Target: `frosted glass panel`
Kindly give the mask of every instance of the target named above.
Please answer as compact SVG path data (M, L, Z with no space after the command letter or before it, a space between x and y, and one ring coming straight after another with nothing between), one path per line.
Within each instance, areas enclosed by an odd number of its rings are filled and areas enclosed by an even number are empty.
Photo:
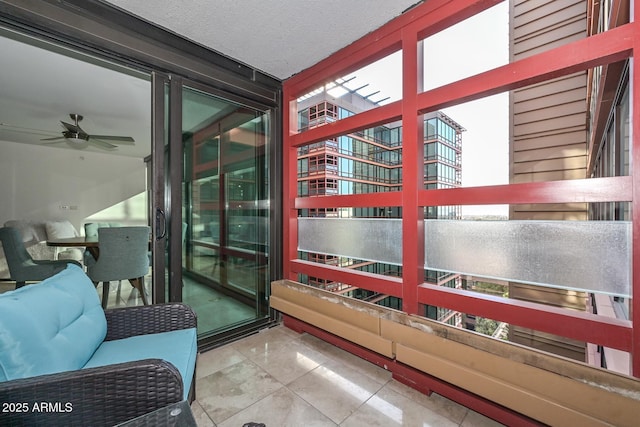
M298 218L298 250L311 252L379 262L397 265L402 265L402 225L400 219L315 218Z
M630 297L630 283L631 223L623 221L469 221L425 220L425 269L436 270L510 281L536 284L549 287L580 290ZM311 218L298 218L299 234L298 249L302 251L346 257L398 265L402 263L401 219Z
M539 284L545 286L583 290L625 296L630 295L630 261L631 223L621 221L465 221L425 220L425 268L513 281Z

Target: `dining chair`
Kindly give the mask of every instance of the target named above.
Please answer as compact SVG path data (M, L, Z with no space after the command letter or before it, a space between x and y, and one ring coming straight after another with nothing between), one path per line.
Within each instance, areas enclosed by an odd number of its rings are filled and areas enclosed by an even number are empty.
M16 281L16 289L25 285L27 281L41 281L52 276L66 268L68 264L75 264L82 267L81 263L75 260L70 259L48 260L37 260L32 257L26 249L19 229L12 227L2 227L0 230L0 239L9 270L11 280Z
M85 223L84 226L85 238L98 238L98 229L101 228L122 227L123 224L116 222L96 222L92 223ZM89 250L85 250L83 257L84 264L87 265L95 261L94 255Z
M103 285L102 298L102 306L106 309L109 295L109 281L129 280L132 286L137 289L145 305L148 305L144 284L144 276L149 272L148 250L150 231L150 226L134 226L132 227L98 228L99 255L97 261L87 264L87 274L96 286L101 281Z

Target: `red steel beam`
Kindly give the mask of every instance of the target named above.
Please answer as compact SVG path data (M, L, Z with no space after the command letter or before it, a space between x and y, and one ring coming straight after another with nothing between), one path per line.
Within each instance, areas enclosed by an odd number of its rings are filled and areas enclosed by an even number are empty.
M419 39L423 38L447 28L492 6L503 0L430 0L410 10L344 48L333 54L328 58L307 69L303 72L291 77L284 83L296 98L320 86L383 58L400 49L403 30L409 26L416 27L420 32Z
M494 6L503 2L503 0L492 0L470 1L451 1L448 7L441 7L428 14L423 14L412 22L411 27L416 29L418 33L418 39L422 40L441 31L459 23L466 19L476 15Z
M576 41L476 75L424 92L418 97L419 110L424 113L438 110L507 91L516 89L598 66L626 59L631 55L634 42L634 24L627 24L597 35Z
M301 260L293 259L289 261L292 271L337 282L343 283L375 292L386 294L397 297L402 297L402 279L396 277L384 276L367 272Z
M465 290L437 286L424 283L419 287L418 294L421 303L443 307L464 313L476 315L574 339L597 344L625 351L631 351L632 328L629 321L594 315L589 313L576 311L519 300L497 297Z
M329 208L348 207L391 207L400 206L402 202L402 192L384 192L382 193L356 194L346 195L339 195L315 197L299 197L295 199L295 208L300 209Z
M283 259L285 260L297 257L297 243L298 239L297 222L297 213L294 200L297 195L297 149L290 146L290 135L297 130L297 107L292 95L285 86L283 90L283 192L282 208L283 208L282 220L283 234ZM292 280L297 280L296 275L292 271L289 263L283 262L283 277Z
M402 94L402 107L403 111L402 124L402 211L402 266L403 270L402 303L402 311L411 314L417 314L419 310L417 294L417 286L424 281L424 208L420 207L418 201L418 196L424 187L424 125L422 116L416 115L418 93L423 91L423 43L419 40L415 32L408 31L403 33L402 45L403 49L402 62L403 75Z
M291 136L289 145L297 147L330 139L380 125L386 124L400 119L402 114L402 105L400 101L388 104L333 122L327 123L323 125Z
M489 186L430 190L420 192L419 201L421 206L476 205L499 204L554 203L621 202L632 201L632 176L615 177L539 182Z
M290 78L284 84L294 97L300 96L316 87L340 77L340 73L345 74L390 54L401 46L402 28L412 22L422 30L419 39L444 29L498 3L503 0L449 1L436 1L432 0L370 34L304 72ZM293 136L289 144L295 146L300 146L317 142L401 119L402 109L401 101L397 101L344 119L315 128ZM343 65L343 61L352 65ZM335 67L340 71L332 71Z
M630 73L630 80L631 118L631 130L632 138L630 143L631 157L631 173L635 184L633 188L633 200L631 208L632 224L632 297L630 301L630 315L633 327L633 332L631 342L631 372L634 377L640 378L640 122L638 114L640 110L640 64L636 63L634 58ZM636 56L640 41L640 0L634 0L632 4L633 16L633 29Z

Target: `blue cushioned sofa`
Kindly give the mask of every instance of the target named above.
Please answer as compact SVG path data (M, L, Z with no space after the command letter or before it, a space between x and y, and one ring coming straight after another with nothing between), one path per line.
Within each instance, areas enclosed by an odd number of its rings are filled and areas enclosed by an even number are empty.
M197 351L196 316L188 306L181 304L164 304L103 310L93 284L80 267L71 264L68 268L43 282L0 294L0 405L0 425L113 425L185 399L191 402L195 396L195 370Z

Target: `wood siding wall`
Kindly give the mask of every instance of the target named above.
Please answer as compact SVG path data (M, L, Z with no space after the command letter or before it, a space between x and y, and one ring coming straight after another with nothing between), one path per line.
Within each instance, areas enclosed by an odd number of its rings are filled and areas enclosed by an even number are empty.
M510 168L510 183L547 181L586 178L587 134L587 74L582 72L513 91L510 95ZM510 37L510 60L514 61L587 36L586 0L556 0L552 1L532 0L518 0L511 2ZM510 219L586 219L587 207L583 204L557 205L513 205L510 210Z
M586 178L587 164L587 76L585 71L510 92L510 183L549 181ZM513 0L510 6L510 60L514 61L583 38L587 37L587 0ZM511 326L509 340L579 360L584 360L585 344L519 327ZM568 204L543 204L511 205L510 210L510 220L587 220L587 205L580 203ZM579 293L512 283L510 287L510 297L585 311L586 295Z

